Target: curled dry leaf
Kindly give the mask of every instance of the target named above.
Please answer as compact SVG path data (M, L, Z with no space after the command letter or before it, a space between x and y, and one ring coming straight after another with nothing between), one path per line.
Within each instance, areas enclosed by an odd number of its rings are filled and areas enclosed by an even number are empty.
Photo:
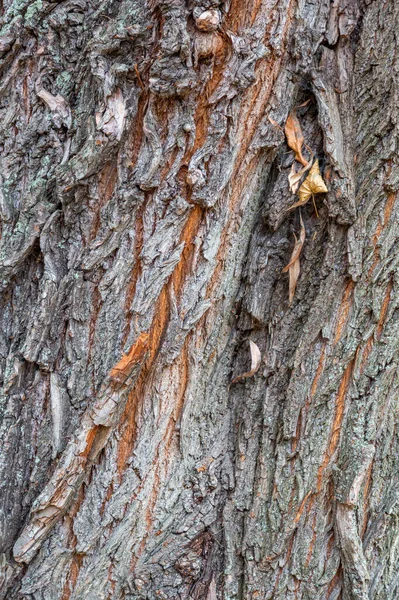
M296 111L295 109L290 112L285 125L285 134L287 139L287 143L290 148L295 151L295 159L303 165L304 167L308 165L308 161L303 157L302 152L302 147L304 142L304 138L299 121L296 115Z
M312 159L310 159L308 163L304 166L297 172L295 168L295 163L293 163L288 177L289 181L290 191L295 194L299 186L299 182L302 177L311 166L312 164Z
M234 378L231 383L236 383L242 379L250 377L255 374L258 370L260 366L261 358L261 353L256 343L250 340L249 345L250 343L251 359L251 367L250 371L244 373Z
M309 173L306 179L299 189L298 194L301 202L306 203L312 195L320 193L324 193L328 192L326 185L320 173L319 164L318 160L316 160Z
M324 193L328 192L326 185L322 177L321 177L318 160L315 161L307 177L299 189L298 193L299 201L292 205L286 210L291 210L299 206L306 204L310 198L316 194L320 193Z
M303 223L302 216L300 216L301 229L300 234L299 241L294 234L295 240L295 245L289 262L286 266L282 271L284 273L289 271L289 305L291 306L294 298L296 287L300 272L300 256L304 242L305 242L306 234L305 228Z

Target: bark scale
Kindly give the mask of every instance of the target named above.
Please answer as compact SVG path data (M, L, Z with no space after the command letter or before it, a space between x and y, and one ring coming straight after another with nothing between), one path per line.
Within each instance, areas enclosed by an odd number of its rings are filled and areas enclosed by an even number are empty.
M110 0L95 4L82 0L53 2L4 1L0 35L1 103L0 271L1 475L1 598L40 600L238 599L393 600L399 596L398 561L398 303L397 248L399 240L397 130L399 5L393 0L248 1ZM282 274L300 230L299 211L286 211L295 200L287 183L293 159L281 129L292 109L310 100L297 111L306 142L319 160L329 193L318 199L318 219L310 202L301 209L306 235L295 299L289 307L287 275ZM249 339L262 351L261 367L254 376L230 384L236 376L250 369Z

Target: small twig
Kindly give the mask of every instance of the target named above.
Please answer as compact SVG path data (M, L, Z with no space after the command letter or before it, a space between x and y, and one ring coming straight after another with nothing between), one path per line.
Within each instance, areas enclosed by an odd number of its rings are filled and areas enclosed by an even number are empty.
M314 194L312 192L312 197L313 203L315 210L317 218L319 218L319 213L318 213L316 205L315 200Z

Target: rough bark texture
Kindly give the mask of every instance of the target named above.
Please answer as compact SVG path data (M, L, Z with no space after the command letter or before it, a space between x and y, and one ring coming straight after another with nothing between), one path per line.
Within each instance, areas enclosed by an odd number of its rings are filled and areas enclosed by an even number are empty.
M166 599L393 600L399 597L398 552L399 545L398 416L399 263L398 60L399 3L394 0L117 0L3 1L0 47L1 210L0 287L1 448L0 452L1 598L9 600L115 600ZM287 265L300 229L299 210L286 211L294 201L287 179L294 158L281 131L292 108L309 100L297 111L306 142L318 157L329 192L317 198L318 219L311 202L301 209L306 235L295 298L289 307ZM250 369L249 339L256 343L262 354L261 368L250 378L231 380Z

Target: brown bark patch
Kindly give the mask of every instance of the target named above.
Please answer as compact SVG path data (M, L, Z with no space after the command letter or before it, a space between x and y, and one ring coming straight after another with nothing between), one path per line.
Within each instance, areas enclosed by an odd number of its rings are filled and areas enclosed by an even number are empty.
M160 346L162 337L166 329L169 319L169 312L170 312L167 286L164 287L160 294L155 311L155 316L149 332L146 344L146 350L148 350L148 357L143 366L139 377L133 389L129 395L121 420L120 428L121 430L121 437L118 448L117 467L118 472L121 478L127 461L133 449L136 436L137 427L136 422L137 410L141 403L144 394L144 390L148 375L156 357Z
M324 472L337 448L340 436L344 416L346 395L350 384L354 360L352 360L346 368L339 387L337 396L336 398L334 419L329 444L322 463L318 469L317 484L317 491L320 492L322 487L323 477Z
M312 493L310 490L306 495L302 501L298 511L294 519L294 524L297 524L299 521L301 517L307 502Z
M370 279L380 259L378 244L379 239L382 233L389 221L394 207L397 195L394 193L390 193L387 198L387 200L384 208L384 212L383 223L379 220L378 224L375 231L371 239L374 249L373 262L368 272L368 278Z
M349 314L349 312L353 302L353 297L354 283L351 279L347 284L344 291L343 297L338 313L337 325L336 332L334 339L333 345L336 345L340 339Z
M75 588L80 570L83 560L83 555L78 553L74 553L72 559L67 579L63 588L61 600L69 600L70 597Z
M99 427L100 426L96 425L88 431L86 438L86 445L84 449L80 454L81 457L88 457L93 446Z
M94 240L101 224L100 215L102 207L105 206L112 196L117 182L118 175L117 164L115 163L107 163L99 174L98 181L98 193L99 201L96 206L93 218L93 222L89 238L90 242Z

